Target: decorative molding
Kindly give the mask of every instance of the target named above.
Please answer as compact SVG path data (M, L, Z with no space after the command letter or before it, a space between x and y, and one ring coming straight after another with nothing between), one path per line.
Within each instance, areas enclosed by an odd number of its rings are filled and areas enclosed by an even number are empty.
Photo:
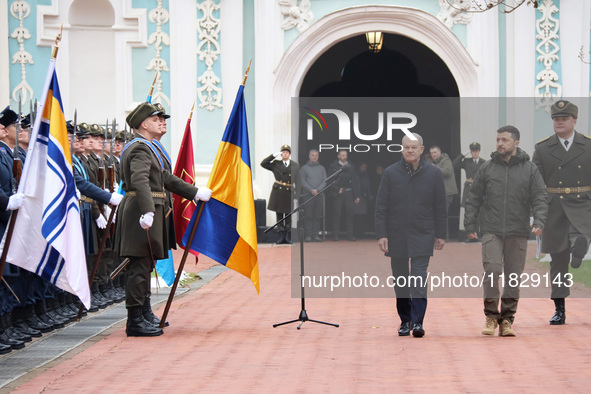
M156 24L156 31L148 37L148 44L153 45L156 50L156 56L151 59L146 69L149 70L155 70L159 72L157 81L156 82L156 91L152 96L152 101L162 103L164 100L170 107L170 99L162 90L162 71L170 72L169 71L166 60L161 57L162 45L170 46L170 38L168 34L162 31L162 26L169 22L169 12L163 6L163 0L157 0L157 7L149 11L148 18L151 23Z
M214 16L214 12L219 10L220 6L216 4L211 0L206 0L196 4L197 8L203 13L203 17L198 20L198 39L197 52L200 61L204 62L207 67L203 74L198 77L198 81L201 86L197 88L197 92L199 100L199 108L205 108L209 111L213 111L217 108L222 108L222 89L219 85L221 81L213 70L213 65L218 59L221 52L219 40L220 26L220 20Z
M295 27L300 33L307 29L309 25L314 19L314 14L310 11L311 5L310 0L301 0L299 7L297 4L297 0L278 0L281 12L284 17L281 26L282 29L287 31Z
M31 38L30 32L24 27L23 22L30 14L30 6L25 0L15 0L10 6L10 13L14 18L19 20L19 26L12 32L11 37L17 40L19 44L19 50L12 56L12 64L19 63L21 67L21 80L12 92L12 99L17 102L19 101L19 95L23 103L26 102L33 97L33 90L26 79L26 64L34 64L32 55L25 50L25 41Z
M551 16L559 11L552 0L544 0L543 4L539 4L537 10L542 14L541 18L536 20L536 40L540 40L536 46L536 50L538 54L537 61L543 64L544 69L536 75L536 80L541 82L535 86L536 109L543 108L546 112L550 112L550 108L556 99L562 97L562 87L559 82L559 75L553 68L554 62L558 62L559 58L558 53L560 49L558 40L559 38L559 21Z
M436 17L450 29L456 24L468 24L472 18L472 14L467 12L471 7L471 3L469 0L439 0L440 6L440 11ZM453 1L453 5L449 3Z

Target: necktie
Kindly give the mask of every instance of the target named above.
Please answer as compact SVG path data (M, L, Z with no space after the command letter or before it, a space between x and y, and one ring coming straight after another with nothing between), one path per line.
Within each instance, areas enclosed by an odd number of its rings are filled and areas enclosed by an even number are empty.
M474 159L474 164L478 164L478 159Z
M568 149L569 142L570 141L566 140L564 142L565 147Z
M284 162L285 167L288 167L288 162Z

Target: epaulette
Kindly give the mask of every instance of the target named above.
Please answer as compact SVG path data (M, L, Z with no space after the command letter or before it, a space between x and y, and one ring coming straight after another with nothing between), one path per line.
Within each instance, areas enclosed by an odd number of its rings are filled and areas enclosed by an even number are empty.
M549 136L544 138L543 139L538 141L538 142L535 143L538 144L547 140L552 136Z
M583 136L584 137L591 140L591 136L584 134L582 134Z

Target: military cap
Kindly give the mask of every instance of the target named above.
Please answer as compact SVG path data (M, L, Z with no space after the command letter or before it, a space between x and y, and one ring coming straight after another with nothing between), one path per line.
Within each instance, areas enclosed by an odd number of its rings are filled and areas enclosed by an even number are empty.
M557 116L573 116L574 118L578 118L578 107L574 104L568 101L564 100L560 100L552 105L551 110L551 117L553 118Z
M78 127L80 131L86 134L86 133L90 133L90 127L87 123L83 122L79 124Z
M75 130L74 129L74 125L72 120L68 120L66 123L67 129L68 134L73 134Z
M23 129L27 128L31 126L30 119L30 114L28 114L26 115L21 117L21 126Z
M13 110L12 111L8 105L1 113L0 111L0 124L1 124L6 127L12 124L18 120L18 116Z
M120 141L124 141L125 137L124 133L126 132L122 130L121 131L117 131L115 135L115 140Z
M143 121L147 118L154 115L158 115L163 113L147 101L139 105L127 116L126 121L132 129L138 129Z
M469 147L471 151L480 151L481 149L481 145L479 143L475 142L474 142L470 144Z
M161 103L156 103L154 104L153 104L155 108L162 112L162 114L158 115L166 119L170 118L170 115L167 115L164 108Z
M92 124L90 127L89 134L90 136L97 137L104 136L104 133L101 127L97 124Z
M291 147L287 144L283 144L285 145L282 145L280 150L282 151L286 150L290 152L291 154Z

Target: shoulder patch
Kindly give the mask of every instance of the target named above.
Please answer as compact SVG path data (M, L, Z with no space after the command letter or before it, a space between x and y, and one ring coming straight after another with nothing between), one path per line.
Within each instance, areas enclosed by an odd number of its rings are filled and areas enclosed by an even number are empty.
M0 152L3 152L1 153L6 154L7 152L5 148L4 147L0 147Z
M546 137L542 139L535 143L538 144L547 140L552 136L547 136L549 137Z

